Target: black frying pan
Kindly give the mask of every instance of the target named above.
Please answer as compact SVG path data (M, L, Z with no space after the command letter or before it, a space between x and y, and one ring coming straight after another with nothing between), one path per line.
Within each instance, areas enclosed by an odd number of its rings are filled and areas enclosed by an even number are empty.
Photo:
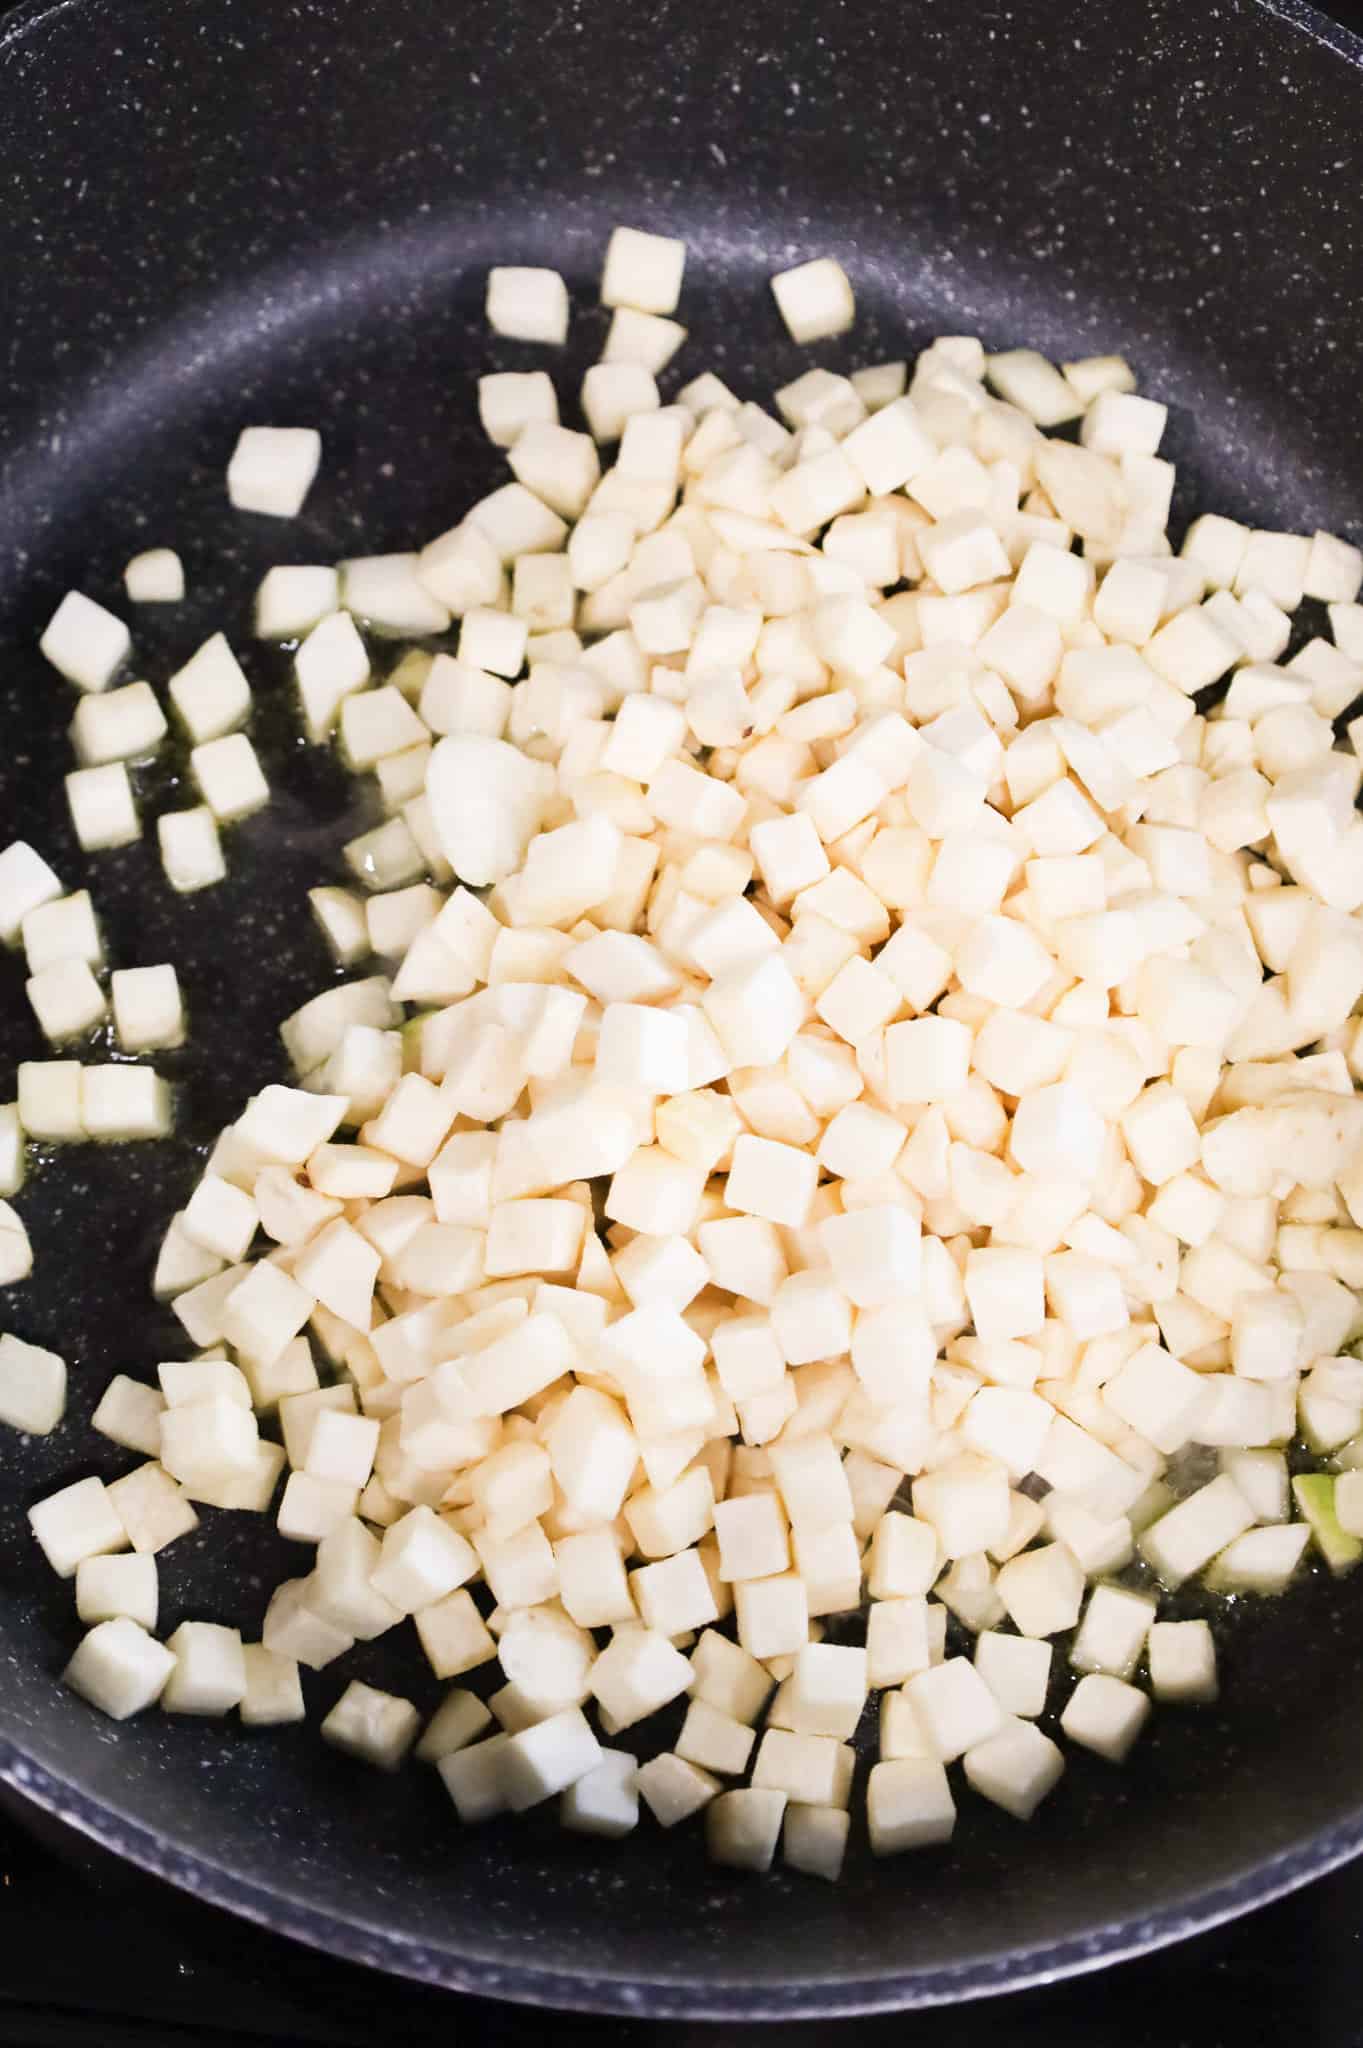
M1281 526L1358 531L1363 445L1357 382L1363 206L1354 154L1363 102L1359 45L1295 4L1011 6L987 0L793 6L777 0L548 0L529 8L407 0L60 0L20 7L0 29L0 690L0 839L21 831L96 890L116 962L178 961L195 1023L179 1068L188 1141L208 1137L279 1064L274 1024L330 971L300 909L304 889L331 869L354 800L339 773L290 741L281 667L246 639L250 593L266 564L410 544L446 527L501 471L475 426L474 375L545 358L489 338L480 315L486 267L501 260L559 265L589 307L609 226L623 220L686 235L691 253L683 310L695 336L672 375L712 366L757 397L810 360L783 338L765 278L806 254L837 253L855 280L861 317L849 343L816 354L840 365L905 354L944 330L1069 356L1120 347L1170 406L1181 501ZM74 1362L69 1419L46 1441L4 1444L0 1512L0 1779L83 1834L206 1898L334 1952L426 1980L521 2000L661 2014L773 2017L944 2001L1096 1965L1247 1909L1353 1853L1363 1838L1363 1585L1325 1581L1225 1618L1222 1710L1160 1714L1124 1772L1081 1754L1031 1829L969 1799L951 1851L873 1868L859 1843L842 1887L708 1870L695 1833L649 1831L600 1849L532 1823L460 1833L434 1775L414 1766L391 1782L325 1752L311 1730L101 1720L54 1683L77 1634L71 1601L30 1547L22 1509L60 1481L128 1463L85 1426L106 1375L183 1350L145 1304L153 1241L198 1171L185 1140L52 1161L23 1199L38 1254L34 1281L0 1301L0 1320ZM183 548L192 592L185 606L136 617L140 672L161 681L209 629L227 623L260 691L259 738L279 791L273 808L233 836L231 881L207 898L170 899L148 848L81 862L60 800L71 692L31 651L57 595L71 582L117 604L126 557L160 541ZM252 1518L207 1513L201 1537L164 1555L164 1612L259 1624L268 1585L298 1563ZM294 528L229 514L221 474L240 423L316 422L327 440L323 476ZM0 962L0 1077L39 1048L12 959ZM564 395L599 347L603 316L579 310L563 366ZM310 1688L324 1710L350 1672L347 1660ZM393 1669L388 1645L353 1657L359 1676ZM418 1657L395 1681L430 1702ZM171 793L174 764L146 788L150 809Z

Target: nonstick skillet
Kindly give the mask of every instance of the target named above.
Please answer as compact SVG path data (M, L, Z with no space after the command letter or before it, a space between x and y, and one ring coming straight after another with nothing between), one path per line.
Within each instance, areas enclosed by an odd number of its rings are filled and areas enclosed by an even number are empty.
M235 836L230 881L204 898L171 900L145 847L89 864L116 961L179 963L194 1027L177 1069L184 1126L175 1143L52 1160L23 1198L38 1257L33 1281L0 1302L0 1322L72 1359L71 1411L52 1438L5 1442L0 1475L0 1780L60 1823L207 1899L352 1960L501 1998L666 2016L834 2014L967 1997L1102 1963L1247 1909L1353 1853L1363 1839L1363 1581L1328 1581L1222 1616L1223 1706L1160 1716L1124 1771L1082 1754L1030 1829L972 1801L951 1851L873 1867L861 1848L842 1887L717 1876L686 1829L594 1849L546 1824L460 1832L434 1775L414 1766L390 1782L323 1750L312 1727L255 1734L222 1724L103 1721L55 1684L77 1622L26 1536L24 1506L65 1479L127 1463L87 1422L111 1370L146 1371L175 1339L146 1305L154 1240L197 1174L196 1149L280 1063L275 1025L330 972L300 904L329 868L354 800L340 775L289 741L282 666L248 641L249 597L265 565L408 545L444 528L501 473L475 422L476 373L545 359L489 337L480 313L486 267L505 261L559 266L588 308L609 227L620 220L686 236L689 346L673 375L709 366L759 398L815 358L840 366L906 354L942 331L1069 356L1120 348L1170 408L1181 518L1205 506L1274 525L1361 535L1363 426L1356 381L1363 293L1362 48L1296 5L928 0L793 7L778 0L433 5L427 0L58 0L18 7L0 27L0 836L33 838L67 875L84 875L60 798L71 694L32 650L57 596L71 583L116 603L127 556L154 542L182 548L190 600L138 625L139 671L160 680L214 627L228 626L259 690L277 802ZM258 1623L268 1588L293 1565L257 1518L206 1515L201 1535L164 1555L163 1614ZM229 513L221 476L238 426L258 419L320 425L327 445L322 478L293 529ZM811 355L786 341L764 281L773 269L824 252L843 259L862 309L852 338ZM39 1047L27 1020L17 960L0 961L0 1081ZM565 394L600 347L604 317L583 310L558 371ZM355 1676L393 1670L389 1646L355 1656ZM391 1682L430 1701L418 1659ZM324 1708L342 1685L335 1668L313 1690Z

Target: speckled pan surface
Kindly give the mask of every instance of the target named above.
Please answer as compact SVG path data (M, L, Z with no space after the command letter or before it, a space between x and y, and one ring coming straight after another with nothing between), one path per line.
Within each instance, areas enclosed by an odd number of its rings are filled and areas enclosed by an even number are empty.
M589 307L608 227L619 219L685 234L691 250L682 314L695 334L673 375L712 365L758 396L809 359L785 342L763 280L800 256L836 252L855 280L863 317L838 363L902 354L942 330L1071 355L1120 346L1173 411L1167 449L1181 464L1181 504L1359 535L1363 426L1356 390L1363 196L1352 162L1363 104L1357 47L1302 10L1163 1L1040 8L955 0L794 8L780 0L432 7L428 1L64 0L18 9L0 28L0 278L0 838L19 830L96 891L116 963L180 962L195 1032L177 1065L187 1136L169 1146L55 1160L24 1198L39 1258L34 1283L5 1296L0 1321L73 1359L71 1413L51 1439L4 1447L0 1509L0 1776L89 1835L222 1905L384 1968L511 1998L653 2014L775 2016L933 2002L1091 1965L1239 1910L1353 1851L1363 1834L1363 1587L1323 1583L1230 1623L1223 1711L1163 1716L1124 1773L1082 1755L1032 1830L970 1802L951 1852L873 1869L860 1848L847 1884L732 1881L706 1870L695 1834L647 1832L600 1850L533 1825L459 1833L435 1778L415 1768L389 1782L323 1751L310 1732L100 1721L54 1684L76 1634L70 1601L30 1552L22 1509L61 1480L128 1463L87 1429L106 1375L175 1354L172 1327L147 1315L146 1283L155 1235L196 1174L195 1148L278 1064L274 1024L329 972L299 913L303 889L330 868L350 798L340 778L287 739L283 668L245 641L252 587L265 565L405 544L445 527L497 474L474 420L476 372L546 359L488 339L479 312L489 262L554 263ZM29 650L57 595L71 582L114 602L127 555L162 541L182 547L192 590L186 605L135 619L139 671L158 684L211 627L227 625L251 670L277 803L233 838L231 881L188 903L163 889L150 846L82 863L61 812L70 692ZM292 1563L250 1518L206 1515L202 1535L166 1556L163 1612L259 1622L268 1585ZM228 516L220 479L237 426L264 419L322 427L324 475L294 527ZM0 1077L33 1050L16 961L0 960ZM594 308L576 318L561 388L594 356L604 324ZM335 1666L311 1690L324 1708L343 1682ZM173 769L147 792L151 812L173 798Z

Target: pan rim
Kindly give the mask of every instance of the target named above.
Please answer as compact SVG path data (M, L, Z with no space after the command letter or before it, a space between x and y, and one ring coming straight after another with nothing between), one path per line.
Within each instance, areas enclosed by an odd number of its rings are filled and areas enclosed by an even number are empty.
M226 1867L199 1851L187 1851L66 1782L0 1734L0 1782L60 1825L172 1887L315 1951L432 1987L528 2007L654 2020L731 2020L771 2022L862 2016L992 1998L1091 1973L1191 1938L1288 1895L1345 1864L1363 1850L1363 1807L1293 1846L1251 1863L1232 1879L1145 1913L1122 1918L1037 1947L1024 1944L941 1967L791 1981L787 1986L754 1979L703 1983L475 1961L376 1926L360 1915L320 1909Z
M81 1837L178 1890L314 1950L437 1988L529 2007L667 2020L789 2021L928 2008L1033 1988L1127 1961L1218 1927L1241 1914L1284 1897L1345 1864L1363 1849L1363 1807L1267 1857L1249 1861L1235 1876L1147 1913L1128 1915L1057 1941L1016 1946L944 1966L773 1984L749 1978L697 1984L642 1975L611 1975L478 1961L391 1932L356 1914L318 1909L197 1851L183 1848L53 1772L0 1732L0 1781L31 1806ZM1249 0L1250 7L1291 27L1363 73L1363 35L1333 20L1307 0ZM89 0L19 0L0 23L1 56Z

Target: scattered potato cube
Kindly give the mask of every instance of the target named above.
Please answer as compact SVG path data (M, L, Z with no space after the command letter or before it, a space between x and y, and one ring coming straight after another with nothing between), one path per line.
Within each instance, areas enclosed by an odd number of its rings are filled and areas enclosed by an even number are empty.
M319 1727L324 1740L347 1753L387 1771L396 1771L416 1738L421 1718L409 1701L353 1680Z
M174 1652L159 1643L133 1619L123 1616L98 1623L84 1638L62 1674L62 1681L114 1720L124 1720L156 1703L178 1665Z

